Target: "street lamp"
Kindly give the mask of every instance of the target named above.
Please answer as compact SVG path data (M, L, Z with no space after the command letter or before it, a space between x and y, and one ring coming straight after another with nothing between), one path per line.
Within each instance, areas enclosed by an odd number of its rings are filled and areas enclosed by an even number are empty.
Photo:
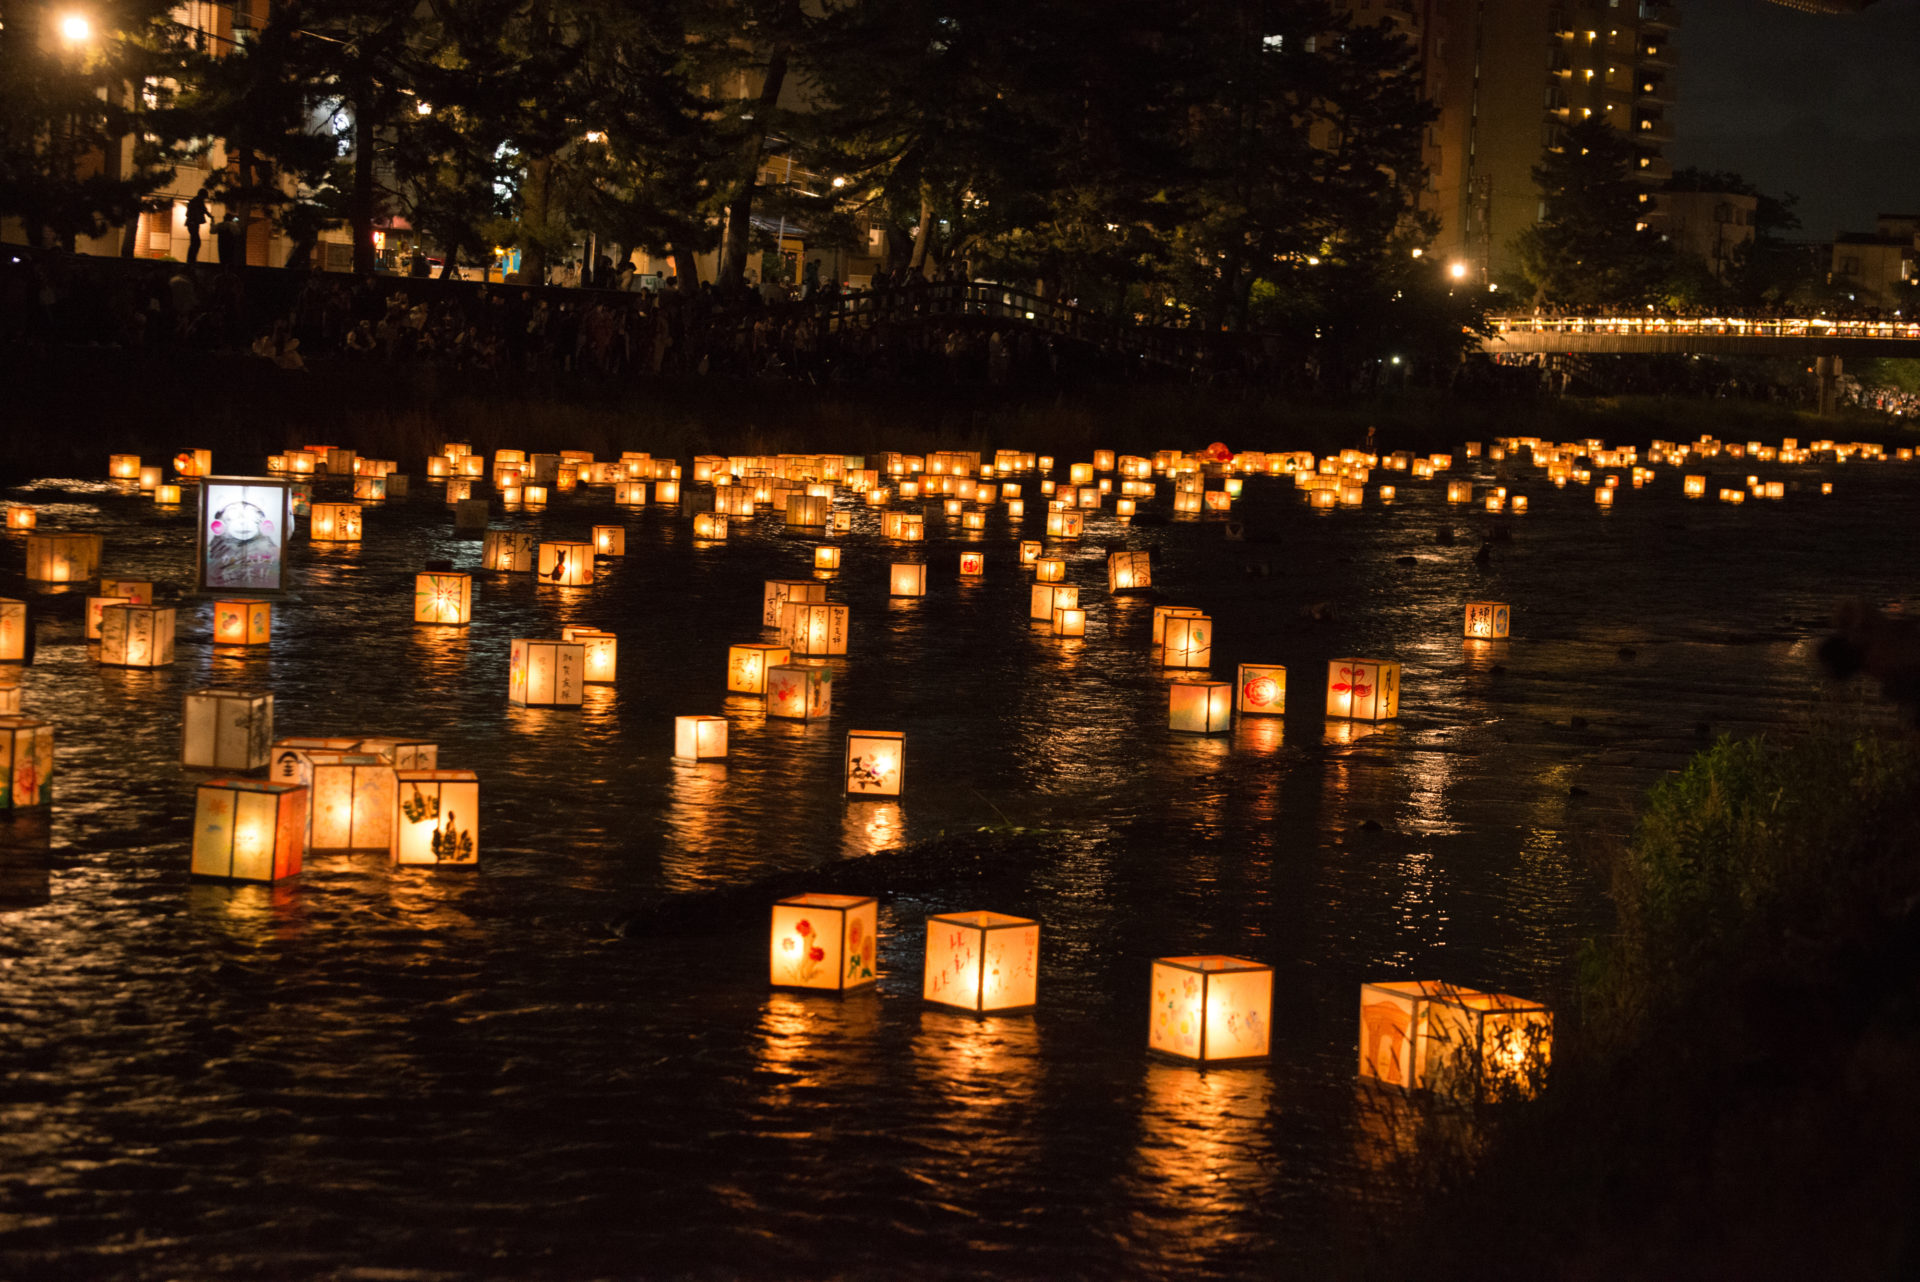
M71 45L81 44L91 39L92 33L91 21L83 14L77 13L67 13L60 18L59 29L62 39Z
M1466 262L1461 260L1454 260L1449 267L1449 273L1454 280L1464 280L1468 273L1468 266Z

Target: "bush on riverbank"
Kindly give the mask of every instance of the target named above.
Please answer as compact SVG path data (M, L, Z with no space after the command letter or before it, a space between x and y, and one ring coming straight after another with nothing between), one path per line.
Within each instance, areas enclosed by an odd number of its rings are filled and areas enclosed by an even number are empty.
M1920 1262L1920 1105L1911 1084L1920 1073L1920 744L1913 739L1825 731L1796 741L1722 741L1654 790L1636 833L1613 868L1620 929L1586 951L1578 1026L1556 1051L1554 1087L1538 1104L1505 1121L1475 1174L1432 1203L1407 1255L1444 1277L1913 1277Z

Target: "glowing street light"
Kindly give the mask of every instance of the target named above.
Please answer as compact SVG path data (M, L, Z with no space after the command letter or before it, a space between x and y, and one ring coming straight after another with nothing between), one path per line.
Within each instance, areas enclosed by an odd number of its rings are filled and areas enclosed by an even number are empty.
M1464 261L1456 260L1449 265L1449 273L1454 280L1464 280L1468 273L1468 266Z
M89 41L92 37L92 26L90 20L82 13L67 13L60 18L59 29L61 36L68 44L79 44Z

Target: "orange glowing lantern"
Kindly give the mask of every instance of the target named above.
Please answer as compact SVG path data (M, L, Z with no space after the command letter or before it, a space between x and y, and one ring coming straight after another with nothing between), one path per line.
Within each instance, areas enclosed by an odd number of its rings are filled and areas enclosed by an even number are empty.
M1076 607L1056 606L1052 614L1051 625L1051 634L1056 637L1069 638L1081 638L1085 636L1086 615L1084 609Z
M1429 1091L1456 1099L1504 1099L1532 1097L1541 1088L1551 1056L1552 1016L1546 1005L1503 994L1487 993L1432 981L1394 981L1361 985L1359 1076L1410 1091Z
M1469 503L1472 498L1472 482L1465 480L1453 480L1448 482L1447 491L1447 501L1451 503Z
M895 597L921 597L925 595L926 566L920 563L892 563L890 571L890 594Z
M101 615L101 650L97 659L104 665L134 667L157 667L172 664L174 657L175 609L133 605L115 605L104 608Z
M614 484L614 501L617 505L630 506L645 506L647 499L647 484L643 481L619 481Z
M1174 681L1170 686L1168 720L1169 728L1180 732L1211 735L1228 733L1231 728L1231 713L1233 702L1233 687L1223 681Z
M686 760L724 759L728 753L728 723L725 717L697 715L675 717L675 758Z
M1043 549L1042 543L1038 541L1028 540L1021 542L1019 546L1019 557L1021 565L1029 567L1036 567L1041 557Z
M782 899L773 906L770 937L770 981L773 986L844 992L864 987L875 982L877 959L877 901L870 897L824 894L805 894Z
M656 503L671 505L679 504L680 498L680 488L678 480L660 480L655 483L654 494L654 499Z
M1703 498L1706 491L1707 478L1703 475L1696 475L1690 474L1683 477L1683 493L1686 498Z
M1327 691L1327 716L1372 721L1388 720L1396 716L1402 666L1398 662L1345 658L1330 661Z
M892 797L901 795L904 776L904 736L901 732L881 731L850 731L847 738L845 772L845 788L847 795L857 797Z
M583 645L555 640L515 639L511 641L509 700L513 705L531 707L577 707L583 704L585 657Z
M788 663L769 666L767 670L766 711L768 715L791 719L808 720L824 719L830 715L833 674L833 668L821 663Z
M115 479L138 479L142 468L140 455L124 454L111 454L109 458L109 477Z
M830 545L822 545L814 548L814 565L816 570L829 572L838 570L841 560L841 548Z
M937 915L927 918L926 960L923 975L923 997L926 1001L976 1014L1006 1014L1030 1009L1036 1004L1039 927L1036 921L991 911L970 911Z
M273 695L214 689L207 689L186 694L183 721L182 764L189 768L245 772L265 768L269 765L272 739Z
M423 769L395 771L391 850L394 863L404 866L468 865L477 863L478 776L472 771Z
M26 660L29 622L26 602L16 599L0 598L0 663L22 663Z
M1516 515L1523 514L1528 510L1528 498L1523 495L1513 495L1509 501L1509 507L1511 512Z
M589 542L553 541L539 543L536 576L540 583L567 586L583 586L592 584L594 577L592 546Z
M621 557L625 555L625 528L617 525L597 525L592 528L592 542L595 553L600 556Z
M782 608L781 636L783 641L795 655L814 656L846 655L849 635L849 607L836 603L788 601Z
M50 804L54 761L54 727L49 722L22 716L0 716L0 811L31 808Z
M377 753L336 753L318 752L309 754L311 809L308 850L342 851L391 850L395 794L395 766Z
M1042 583L1056 583L1064 581L1066 566L1065 558L1041 556L1034 563L1036 581Z
M1613 505L1615 492L1613 488L1602 485L1594 488L1594 500L1597 505L1609 507Z
M1149 1050L1199 1067L1258 1062L1269 1058L1273 968L1251 960L1217 955L1158 958L1152 963Z
M19 532L32 531L37 525L37 511L32 506L9 504L5 511L5 525L8 530Z
M584 682L591 684L614 684L617 667L617 634L580 625L569 625L562 628L561 641L582 645L584 653Z
M1110 553L1108 559L1109 590L1115 593L1140 590L1151 586L1151 574L1150 555L1147 551L1120 551Z
M695 538L716 541L723 541L727 539L729 530L729 520L728 515L702 512L695 515L693 526Z
M361 475L354 478L352 488L352 497L357 500L370 501L384 500L387 496L386 476L382 475Z
M1077 510L1069 509L1055 509L1048 512L1046 534L1050 537L1070 540L1080 538L1083 531L1083 514Z
M788 663L791 657L791 650L788 646L757 643L732 645L729 649L728 674L728 689L732 692L757 695L765 695L767 675L771 667Z
M532 572L538 565L540 542L534 533L505 530L487 530L483 542L483 566L489 570L513 572Z
M302 786L243 779L219 779L201 784L197 789L190 875L233 881L271 882L299 874L307 823L308 789Z
M1242 714L1281 715L1285 712L1286 667L1278 665L1242 664L1237 667L1235 707Z
M153 501L158 505L179 505L182 500L182 486L172 483L163 483L155 485L152 489Z
M471 617L471 575L461 572L432 571L416 573L414 622L421 623L460 626L469 625Z
M214 617L214 639L216 644L231 645L266 645L271 640L271 605L267 601L244 599L229 600L216 600L213 605Z
M359 542L362 535L362 509L358 504L338 503L313 503L310 515L310 539L315 542Z
M1162 654L1162 667L1205 669L1211 664L1212 622L1209 616L1196 612L1191 614L1169 616L1165 621Z
M782 627L782 606L789 602L825 602L826 585L810 580L765 580L763 587L763 627Z
M1078 609L1078 585L1048 583L1037 583L1031 588L1030 605L1030 618L1052 624L1055 610L1067 608Z
M1509 637L1510 619L1510 609L1506 603L1494 602L1469 602L1465 608L1464 635L1469 638L1490 639L1505 639Z
M1204 617L1202 611L1190 607L1154 606L1152 616L1151 644L1156 647L1164 646L1166 624L1169 619L1179 617Z
M81 582L91 579L96 575L104 542L102 536L95 534L29 534L27 538L25 575L27 579L39 582Z
M90 642L98 642L101 637L102 612L109 606L137 603L130 597L122 595L105 595L101 596L87 596L86 601L86 639Z
M984 554L976 551L962 551L959 557L959 574L964 577L977 577L982 575L984 571Z
M151 491L164 482L164 473L162 468L158 466L143 465L138 471L139 488L144 491Z

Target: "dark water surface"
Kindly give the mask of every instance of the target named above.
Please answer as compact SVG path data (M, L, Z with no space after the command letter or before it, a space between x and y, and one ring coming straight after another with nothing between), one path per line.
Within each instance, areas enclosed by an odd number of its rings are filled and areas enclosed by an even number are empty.
M1399 474L1396 504L1315 514L1288 482L1251 479L1241 505L1256 541L1230 544L1216 521L1123 528L1101 513L1068 556L1090 617L1085 641L1057 641L1026 619L1028 587L1002 507L975 541L929 506L926 546L888 545L863 507L828 595L853 607L828 724L782 723L725 690L726 646L760 638L761 581L809 574L813 542L765 516L708 545L673 511L619 509L598 489L495 522L584 540L592 523L626 524L629 549L584 590L538 586L529 575L479 574L471 629L414 626L411 573L432 557L476 568L480 542L456 537L437 487L369 509L360 546L295 544L270 649L215 650L207 602L182 600L176 663L154 672L99 667L83 639L80 597L23 583L23 538L6 535L0 595L32 597L43 616L25 707L59 726L47 902L0 913L0 1275L13 1278L1050 1277L1311 1275L1324 1267L1362 1163L1352 1088L1358 984L1424 976L1551 999L1564 995L1576 943L1609 920L1594 853L1627 832L1643 790L1716 733L1746 733L1820 712L1878 716L1862 692L1824 689L1811 656L1834 597L1910 598L1915 506L1911 465L1784 468L1736 464L1807 488L1740 508L1682 500L1675 468L1604 512L1585 490L1521 478L1533 505L1484 569L1471 560L1486 518ZM295 881L233 888L187 880L193 777L177 764L183 693L218 683L273 691L278 735L418 735L482 778L479 868L394 871L376 856L317 856ZM843 1000L767 989L764 900L748 890L738 922L672 909L806 869L822 892L888 859L878 991ZM1106 595L1103 543L1152 548L1159 599L1214 615L1216 677L1243 661L1288 664L1291 712L1204 740L1165 730L1166 680L1148 654L1150 604ZM1149 959L1219 950L1276 966L1273 1064L1201 1075L1144 1054ZM1032 1015L973 1021L920 1003L924 917L974 907L1029 915L1043 923L1040 1004ZM40 527L104 532L108 574L188 584L192 517L99 483L50 480L9 495L41 506ZM508 707L507 647L573 621L620 634L620 681L572 712ZM1396 657L1406 665L1401 719L1378 728L1329 724L1320 691L1328 658ZM842 799L840 761L849 727L905 731L908 791L897 804ZM724 765L672 761L673 716L727 714L732 753ZM1486 597L1514 605L1512 643L1463 644L1461 604ZM887 563L925 558L927 598L888 600ZM945 888L937 860L975 841L1001 855ZM988 552L983 581L957 578L959 546ZM1030 476L1026 538L1044 526Z

